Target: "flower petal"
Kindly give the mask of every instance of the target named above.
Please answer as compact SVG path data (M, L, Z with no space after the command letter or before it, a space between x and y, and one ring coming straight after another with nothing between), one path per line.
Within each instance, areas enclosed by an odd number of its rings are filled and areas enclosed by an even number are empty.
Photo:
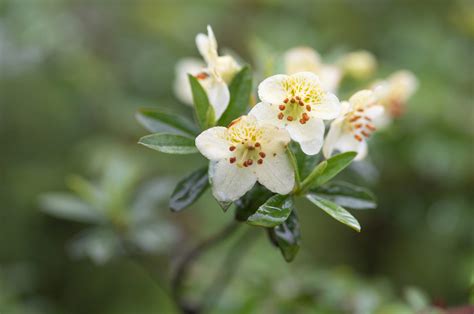
M229 144L226 138L227 133L227 129L224 127L214 127L204 131L196 138L195 143L198 149L204 156L210 160L218 160L226 158L230 155Z
M223 80L217 78L213 78L207 88L207 92L210 103L214 109L216 119L219 119L228 106L230 98L230 92L226 84Z
M370 107L365 111L365 115L372 119L372 120L376 119L383 114L385 110L383 106L379 105L375 105Z
M318 73L319 75L320 80L324 90L331 93L335 93L338 89L340 82L342 78L342 72L340 68L336 66L332 65L323 65L319 71Z
M264 159L263 163L255 166L256 175L259 182L272 192L284 195L290 193L294 187L295 181L294 171L289 159L285 152L283 152L268 156Z
M202 56L208 64L210 66L214 65L217 59L218 54L217 53L217 42L211 27L209 26L207 27L208 35L206 35L201 33L196 36L196 44L199 51Z
M249 115L253 116L259 121L263 123L269 123L277 126L281 126L284 124L279 120L277 119L278 113L279 112L277 106L269 103L263 102L261 102L256 105L250 110Z
M320 103L314 105L314 109L312 112L312 116L322 119L327 120L333 119L339 116L341 109L340 103L337 97L333 94L327 93Z
M296 47L287 51L284 56L284 61L287 74L293 74L299 72L305 71L316 72L319 70L321 63L321 59L318 53L313 49L309 47Z
M278 74L267 78L259 84L258 91L259 98L264 102L272 104L279 104L285 99L286 95L286 91L283 84L288 79L287 75Z
M292 139L298 142L304 142L311 141L318 138L323 139L325 129L324 122L320 119L312 118L304 124L302 124L298 121L294 121L288 124L286 127Z
M357 152L357 155L354 160L362 160L367 154L368 148L367 144L365 140L360 141L360 142L355 139L352 134L348 133L346 133L339 137L339 139L335 145L335 149L339 150L340 152L344 152L353 151Z
M217 162L211 162L209 169L209 176L211 181L213 194L216 199L222 202L234 201L241 197L253 187L257 179L256 176L252 170L248 168L242 168L230 163L226 160L222 160Z
M324 142L323 148L323 154L326 159L330 158L342 132L342 126L344 118L338 118L332 122L329 130Z
M193 101L191 88L189 83L188 74L196 75L204 70L205 65L201 60L193 58L182 58L177 64L175 68L175 80L173 86L174 91L177 98L184 103L188 105L193 105Z

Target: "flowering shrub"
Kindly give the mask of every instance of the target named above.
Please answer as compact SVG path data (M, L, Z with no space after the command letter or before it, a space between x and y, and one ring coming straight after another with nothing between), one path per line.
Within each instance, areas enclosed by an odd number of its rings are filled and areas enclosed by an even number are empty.
M257 85L256 93L260 101L256 105L252 71L249 65L239 63L230 55L220 56L214 32L208 26L208 34L197 34L196 45L205 62L188 58L178 63L174 87L177 97L185 103L193 106L197 124L177 115L152 109L140 109L136 118L153 134L142 137L138 143L161 152L171 154L190 154L199 153L209 160L209 167L195 171L178 183L170 199L170 209L180 211L191 205L210 187L218 204L226 211L234 204L236 220L267 229L271 242L279 248L287 261L292 261L298 252L300 240L300 230L294 198L304 197L335 219L357 231L361 230L360 224L347 209L375 208L375 199L370 191L346 182L331 182L334 177L352 163L363 159L368 153L368 141L379 128L386 127L392 119L403 113L403 107L417 87L416 77L408 71L397 72L385 80L377 81L356 92L346 101L340 101L337 92L345 77L360 80L369 78L374 72L377 64L373 55L365 51L350 52L332 64L323 63L318 53L309 47L296 47L283 55L285 74L272 74Z

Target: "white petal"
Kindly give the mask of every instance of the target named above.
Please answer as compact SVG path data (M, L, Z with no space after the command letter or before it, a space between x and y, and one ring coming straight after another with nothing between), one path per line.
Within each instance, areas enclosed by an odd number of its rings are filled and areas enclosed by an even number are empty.
M239 71L241 67L237 62L232 56L222 56L217 58L216 66L216 71L223 80L228 84L230 83L237 72Z
M344 152L353 151L357 152L357 155L354 160L361 160L367 155L367 151L368 149L366 141L364 140L360 142L355 139L352 134L348 133L346 133L339 137L339 139L335 145L335 149L339 150L340 152Z
M213 32L210 26L208 26L208 35L203 34L201 33L196 36L196 44L199 51L202 56L208 64L209 66L213 66L216 62L218 54L217 53L217 43Z
M272 192L284 195L290 193L294 187L295 181L294 171L289 159L284 150L274 156L271 154L265 158L262 164L254 165L258 181Z
M269 124L263 124L259 123L260 126L263 132L261 139L262 148L267 152L276 153L285 152L287 144L291 141L290 135L286 129L282 128Z
M383 114L385 110L383 106L379 105L375 105L370 107L365 111L365 115L372 119L373 120L377 119L379 116L383 115Z
M350 97L349 102L354 106L357 108L364 108L376 102L376 97L375 93L371 90L360 90Z
M273 104L280 104L285 99L286 95L286 91L283 84L289 77L286 75L279 74L269 77L260 83L258 89L258 94L261 101Z
M249 115L253 116L259 121L263 123L269 123L277 126L281 126L283 125L282 121L277 119L278 114L279 112L277 106L278 105L273 105L269 103L263 102L261 102L256 105L250 110Z
M230 163L226 160L222 160L217 162L210 162L209 175L212 186L212 191L215 198L222 202L234 201L241 197L252 188L256 181L256 176L250 168L242 168Z
M392 118L385 109L382 114L373 119L373 121L372 121L374 125L377 129L382 129L386 128L391 124L392 120Z
M230 93L228 88L224 81L220 79L212 79L207 89L208 98L210 103L214 109L215 113L216 119L219 119L227 107L230 99Z
M178 62L175 68L175 80L173 86L174 91L177 98L184 103L188 105L193 105L193 101L191 88L189 83L188 74L195 75L203 71L205 66L203 62L198 59L192 58L184 58Z
M322 84L321 83L319 77L319 76L312 72L304 71L306 72L301 72L291 75L291 79L298 80L296 81L304 82L305 85L310 86L314 86L316 87Z
M226 158L230 155L229 146L230 146L226 138L227 133L227 129L224 127L214 127L204 131L196 138L195 143L198 149L204 156L210 160L218 160Z
M291 74L304 71L316 72L319 70L321 63L321 59L318 53L313 49L309 47L297 47L287 51L284 56L284 60L286 69L286 73Z
M314 155L320 152L321 148L323 145L323 136L312 139L313 140L308 141L300 142L300 146L303 152L308 155Z
M341 109L340 103L337 97L333 94L327 93L321 102L313 106L312 116L322 119L328 120L333 119L339 116Z
M314 118L310 118L310 119L306 124L302 124L298 121L294 121L288 124L286 128L290 134L292 139L298 142L304 142L311 141L318 138L323 139L324 135L325 128L324 123L321 119Z
M334 120L331 124L330 128L324 142L323 148L323 154L326 159L331 157L332 153L335 148L335 146L341 135L342 128L341 130L341 128L343 121L344 118L341 118Z

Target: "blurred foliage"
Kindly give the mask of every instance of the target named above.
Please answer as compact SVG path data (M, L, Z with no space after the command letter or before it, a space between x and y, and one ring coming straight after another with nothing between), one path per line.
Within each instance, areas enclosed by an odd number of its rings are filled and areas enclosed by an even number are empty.
M61 191L83 179L67 177L74 172L88 178L106 178L118 157L131 156L127 167L119 166L122 174L128 177L127 169L143 169L130 180L111 180L124 186L109 186L116 194L112 201L124 206L122 213L130 214L129 199L137 187L155 178L182 177L207 161L197 156L166 156L139 146L135 140L146 133L134 120L134 112L141 106L158 106L190 117L190 112L173 97L174 64L180 57L198 55L193 42L195 34L212 24L221 47L228 47L240 57L265 70L287 49L296 45L308 45L318 49L329 62L348 50L367 49L376 55L381 66L376 76L382 78L400 67L412 70L420 79L420 88L410 102L406 115L371 142L371 160L355 164L345 176L364 174L361 185L370 186L378 198L378 209L356 212L363 229L359 236L304 202L297 202L304 237L300 254L292 264L283 263L276 248L258 243L254 246L219 304L218 313L292 312L303 313L408 313L430 304L452 306L474 302L474 155L473 146L474 124L474 6L472 1L343 0L327 1L236 0L232 1L160 1L2 0L0 4L0 140L2 145L0 194L2 202L0 236L0 313L167 313L173 311L170 299L149 275L127 256L118 256L100 267L85 259L71 260L67 248L74 237L92 231L87 224L52 218L39 210L38 196L51 191ZM207 192L204 198L182 213L171 216L164 204L152 213L183 234L180 242L165 254L153 258L163 277L168 273L168 255L179 253L232 218L232 213L223 214ZM224 254L225 247L206 257L194 271L195 278L204 278L213 270L206 266L219 261ZM257 49L268 51L274 58L250 58ZM349 80L340 95L348 96L356 85Z

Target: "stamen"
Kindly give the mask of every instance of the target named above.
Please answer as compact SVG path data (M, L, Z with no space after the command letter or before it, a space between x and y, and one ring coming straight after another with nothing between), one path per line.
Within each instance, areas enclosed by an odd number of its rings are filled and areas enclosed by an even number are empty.
M366 126L369 130L374 131L377 129L372 125L370 124L366 124Z
M307 111L311 111L311 106L310 105L306 105L306 109Z
M364 130L360 132L366 137L369 137L371 135L369 133Z
M363 117L366 119L364 120L371 121L373 120L369 117L367 116Z
M248 167L247 161L244 161L243 164L244 167Z
M229 160L231 164L235 162L236 161L236 157L231 157Z
M298 96L294 97L296 98L296 100L300 101L302 99Z
M282 104L283 105L279 105L279 109L282 111L285 110L286 106Z
M263 162L263 160L262 159L258 159L257 164L261 165Z
M278 119L282 120L284 116L284 114L280 112L277 117L278 117Z
M356 116L352 117L349 121L350 122L354 122L361 118L360 116Z
M308 121L310 119L308 114L306 113L304 113L303 112L302 117L305 121Z
M291 98L291 103L295 103L295 99L293 98Z
M357 109L358 112L362 112L365 110L362 108Z
M302 119L301 119L298 121L302 124L305 124L306 122L306 120Z
M259 155L260 157L265 158L266 156L267 155L263 152L260 152Z
M288 103L289 99L287 98L285 98L283 102L286 103Z
M288 121L292 121L293 119L293 117L292 116L288 116L287 119Z
M252 165L253 164L253 160L252 159L248 159L246 162L248 166Z
M203 72L200 73L195 76L195 77L200 80L206 79L209 75L207 73Z
M298 102L300 106L304 106L305 105L303 101L299 100L301 101Z
M230 151L234 151L236 148L236 146L230 146L229 149Z
M355 133L354 137L357 141L362 142L363 139L360 135L356 134Z
M258 142L256 142L255 145L255 147L259 147L262 145Z
M362 124L360 123L356 124L353 126L357 129L358 129L362 127Z

